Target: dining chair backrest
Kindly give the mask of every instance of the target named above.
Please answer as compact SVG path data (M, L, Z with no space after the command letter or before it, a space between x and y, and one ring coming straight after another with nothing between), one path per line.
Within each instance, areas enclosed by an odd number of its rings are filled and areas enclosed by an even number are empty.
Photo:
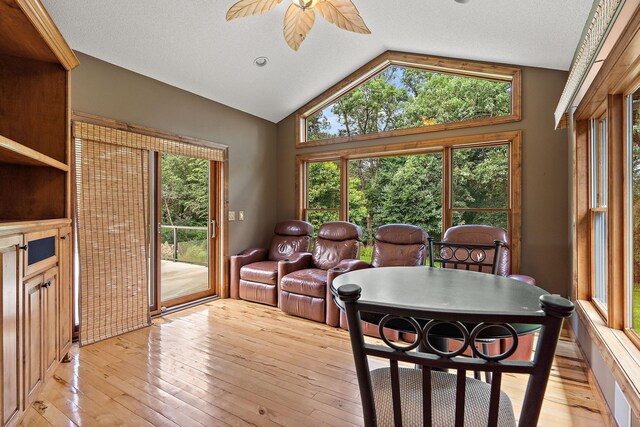
M448 242L436 242L433 237L429 237L429 263L430 267L435 267L437 262L441 268L462 269L494 274L498 274L499 262L504 245L504 241L496 240L491 244Z
M503 276L508 276L511 272L511 251L510 247L511 245L509 235L506 230L500 227L476 224L465 224L461 225L453 226L447 229L442 237L442 242L453 243L478 244L492 246L496 240L503 242L499 255L496 259L497 268L495 274ZM490 249L488 253L488 258L492 258L494 253Z
M536 426L538 420L563 320L575 310L572 302L557 295L544 295L539 298L542 310L510 314L483 313L477 310L469 312L449 312L424 310L360 301L361 287L351 284L346 284L337 289L345 308L366 426L401 425L501 426L516 425L516 419L509 397L501 389L503 373L527 374L529 378L519 418L519 426ZM361 313L380 315L379 326L403 329L412 328L417 338L410 344L395 343L382 336L383 344L366 343L361 328ZM511 324L532 324L541 326L534 359L530 361L516 361L506 360L518 347L517 333ZM512 336L514 345L501 354L493 356L486 355L477 348L476 339L499 334ZM461 338L462 346L454 352L445 352L434 347L428 337L434 335ZM494 376L490 384L468 377L466 373L473 371L491 372ZM377 366L382 358L388 360L388 366L369 371L369 358L374 356ZM467 348L471 348L477 358L459 357ZM429 352L410 351L417 348L427 348ZM413 368L418 364L422 369Z

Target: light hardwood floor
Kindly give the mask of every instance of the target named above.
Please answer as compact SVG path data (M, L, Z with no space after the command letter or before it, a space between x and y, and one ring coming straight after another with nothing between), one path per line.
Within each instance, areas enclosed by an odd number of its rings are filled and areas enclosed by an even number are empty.
M216 426L220 425L295 426L362 426L359 395L347 331L285 315L276 308L234 300L218 300L154 320L154 326L82 348L73 347L71 363L62 363L28 412L23 426L117 426ZM601 414L602 402L593 395L578 349L569 337L563 336L560 341L542 412L540 426L607 426L608 420ZM520 406L526 383L522 377L510 376L504 379L504 388L516 406Z

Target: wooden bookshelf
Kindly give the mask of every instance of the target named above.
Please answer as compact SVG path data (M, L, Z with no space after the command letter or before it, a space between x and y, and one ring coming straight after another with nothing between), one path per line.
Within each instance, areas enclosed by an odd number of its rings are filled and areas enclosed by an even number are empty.
M59 362L66 357L71 344L72 318L72 241L71 176L73 171L70 138L69 71L78 65L78 61L39 0L0 0L0 125L0 264L4 273L0 275L0 308L3 327L0 333L0 427L13 427L19 425L27 409L36 400L43 385L52 375ZM39 246L45 249L45 260L33 261L28 254Z
M69 165L56 160L30 148L24 146L10 139L0 135L0 163L4 163L26 165L48 167L52 167L65 172L69 172Z

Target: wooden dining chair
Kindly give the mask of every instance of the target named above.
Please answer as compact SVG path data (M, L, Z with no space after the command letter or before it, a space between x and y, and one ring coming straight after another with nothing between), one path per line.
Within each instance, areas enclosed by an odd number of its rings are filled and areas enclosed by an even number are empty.
M384 426L536 426L539 416L563 320L574 312L573 302L559 296L545 295L540 297L541 310L525 314L483 313L480 309L469 312L447 312L423 310L364 302L360 301L361 287L347 283L338 289L339 298L344 302L362 403L364 420L367 427ZM361 327L361 313L375 313L383 316L379 328L410 324L416 332L415 342L406 345L392 342L382 335L383 345L365 343ZM517 349L518 341L513 323L542 325L533 361L519 361L505 360ZM529 378L517 424L512 404L506 393L501 390L503 373L527 374ZM478 350L475 339L494 333L498 329L506 331L513 337L513 346L500 355L490 356ZM430 334L439 334L443 327L456 332L464 345L454 352L447 352L434 348L429 339ZM467 376L467 371L484 371L494 373L491 385ZM369 371L369 357L381 358L389 361L389 366ZM471 348L476 358L458 357L467 347ZM421 344L428 349L429 353L415 351ZM410 366L414 363L419 369Z

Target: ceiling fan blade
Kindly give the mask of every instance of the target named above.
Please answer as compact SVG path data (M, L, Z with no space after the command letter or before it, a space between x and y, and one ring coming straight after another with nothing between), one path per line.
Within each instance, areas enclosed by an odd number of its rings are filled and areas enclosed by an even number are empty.
M236 18L246 17L246 16L262 14L274 8L278 4L283 0L240 0L229 9L226 15L226 20L229 21Z
M351 0L326 0L318 3L315 8L322 17L329 22L345 30L365 34L370 34L371 32L360 15L356 7Z
M291 4L287 10L284 19L284 27L283 31L285 40L293 50L297 51L311 29L315 21L315 12L311 9L303 9L293 4Z

